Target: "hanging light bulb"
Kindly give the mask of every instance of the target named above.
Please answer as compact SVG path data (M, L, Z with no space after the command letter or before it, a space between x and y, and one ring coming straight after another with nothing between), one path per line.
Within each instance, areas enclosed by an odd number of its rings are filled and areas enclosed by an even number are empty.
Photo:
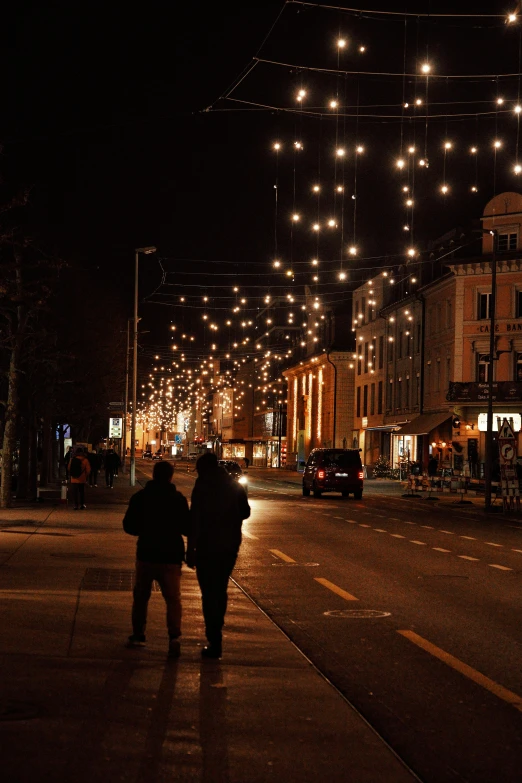
M431 71L431 66L430 64L426 62L427 63L422 64L421 68L421 72L424 74L429 74Z
M346 279L346 273L344 272L340 272L338 276L339 280L343 281L344 280Z
M342 193L344 191L344 187L342 185L338 185L336 188L336 190L338 193Z
M516 23L517 19L517 14L515 13L509 13L507 19L507 23L510 24Z
M347 44L346 40L342 38L340 38L339 40L338 38L337 45L339 49L341 49L345 48Z
M281 261L277 260L274 260L273 263L273 267L278 268L281 266Z
M318 223L314 223L312 227L313 230L317 232L318 231L320 230L320 224Z
M471 185L471 192L475 193L479 191L478 190L477 186L473 185L472 187Z
M520 104L516 104L514 108L514 112L517 114L520 114L522 111L522 107Z
M417 255L417 251L413 248L409 248L407 252L408 256L413 257ZM391 280L390 282L392 282Z
M415 100L415 104L418 106L422 105L422 100L421 98L418 98Z
M357 254L357 250L356 246L350 246L348 249L348 253L353 256Z
M499 105L499 106L504 104L504 99L502 97L498 97L496 100L497 105Z
M306 96L306 92L304 89L300 89L297 95L297 99L298 101L302 101Z
M406 206L411 207L412 207L414 203L413 199L410 198L406 200Z
M449 191L449 187L445 184L443 184L440 189L442 194L446 195Z
M333 109L337 109L338 107L338 101L336 100L331 100L329 104L329 108Z
M356 147L356 152L360 154L362 154L364 151L364 147L361 145L360 145Z
M328 226L331 228L333 228L337 226L335 219L332 218L328 220Z
M408 224L404 224L403 226L403 230L405 231L409 231L410 230L410 226Z
M502 146L502 141L498 139L496 139L493 144L494 148L497 149L501 148Z
M294 213L292 216L292 220L293 222L297 222L300 220L300 216L298 213Z
M281 148L281 144L280 142L276 142L273 144L273 148L275 151L279 151Z
M409 187L404 185L402 189L404 193L408 193L409 191Z
M345 149L343 148L337 148L336 153L337 156L340 157L344 157L346 153Z
M415 152L415 148L414 146L410 146L408 149L408 153L411 154L413 154Z
M318 264L318 259L312 259L311 263L312 263L313 266L317 266Z
M295 141L294 144L294 148L298 150L303 150L303 146L302 142L298 141Z
M422 158L420 159L419 160L419 166L427 168L429 164L427 159L426 158Z
M519 174L522 172L522 167L519 163L515 164L513 169L514 173L518 175Z
M317 193L320 192L320 185L316 184L315 184L312 189L313 191Z
M452 142L448 141L447 140L444 144L444 149L447 150L451 150L453 146Z
M396 165L399 169L403 169L405 165L405 163L404 159L400 158L396 160Z
M362 53L364 53L366 51L366 47L363 45L362 44L359 48L359 52Z
M470 149L471 154L477 154L478 150L477 147L473 146Z

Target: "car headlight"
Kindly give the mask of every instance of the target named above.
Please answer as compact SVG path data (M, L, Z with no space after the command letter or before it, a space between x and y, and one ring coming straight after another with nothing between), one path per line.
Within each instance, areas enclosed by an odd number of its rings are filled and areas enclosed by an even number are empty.
M238 478L238 482L243 485L246 485L248 480L247 481L247 477L242 475Z

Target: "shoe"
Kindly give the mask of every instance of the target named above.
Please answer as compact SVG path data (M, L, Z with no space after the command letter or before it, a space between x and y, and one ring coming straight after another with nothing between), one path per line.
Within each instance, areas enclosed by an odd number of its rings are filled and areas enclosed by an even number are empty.
M169 640L168 658L178 658L180 655L180 643L178 639L174 638Z
M127 641L125 645L128 648L132 648L145 647L146 643L146 637L143 635L137 635L133 634L129 636Z
M222 648L214 645L210 645L205 647L201 651L201 657L208 659L219 659L222 655Z
M84 503L81 507L81 509L86 509L86 505Z

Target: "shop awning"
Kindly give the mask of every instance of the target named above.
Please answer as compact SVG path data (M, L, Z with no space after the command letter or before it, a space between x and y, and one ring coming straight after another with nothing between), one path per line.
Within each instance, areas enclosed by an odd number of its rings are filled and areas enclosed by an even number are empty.
M364 431L374 431L391 432L399 430L403 426L410 422L399 422L397 423L370 427L366 427Z
M450 411L428 414L422 414L407 424L405 424L398 432L394 433L399 436L408 435L422 435L427 434L454 416Z

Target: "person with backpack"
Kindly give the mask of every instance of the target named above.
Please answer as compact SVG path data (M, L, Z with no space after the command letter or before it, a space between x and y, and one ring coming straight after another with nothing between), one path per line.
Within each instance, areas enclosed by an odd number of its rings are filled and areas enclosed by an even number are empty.
M97 478L101 465L101 461L100 457L96 451L92 451L87 453L87 458L89 462L91 469L89 477L89 486L93 487L97 487Z
M74 510L85 509L85 485L91 471L91 467L82 447L79 447L71 458L69 464L69 471L71 486L73 492L74 504Z
M188 567L195 567L201 593L206 636L209 644L201 650L202 658L217 659L222 656L222 632L227 606L227 594L228 582L236 561L242 538L242 521L250 516L250 508L245 491L219 464L215 453L208 452L197 459L196 468L198 475L191 497L191 533L188 540L186 560Z
M167 609L167 627L169 638L168 656L177 658L180 653L181 618L182 614L180 587L181 569L185 551L183 536L189 533L190 518L187 500L172 482L174 467L173 463L160 461L154 465L152 481L148 481L145 488L133 495L123 520L123 527L126 533L133 536L138 536L135 583L133 594L132 621L133 632L125 645L130 648L144 647L146 642L145 632L148 606L153 580L158 581Z

